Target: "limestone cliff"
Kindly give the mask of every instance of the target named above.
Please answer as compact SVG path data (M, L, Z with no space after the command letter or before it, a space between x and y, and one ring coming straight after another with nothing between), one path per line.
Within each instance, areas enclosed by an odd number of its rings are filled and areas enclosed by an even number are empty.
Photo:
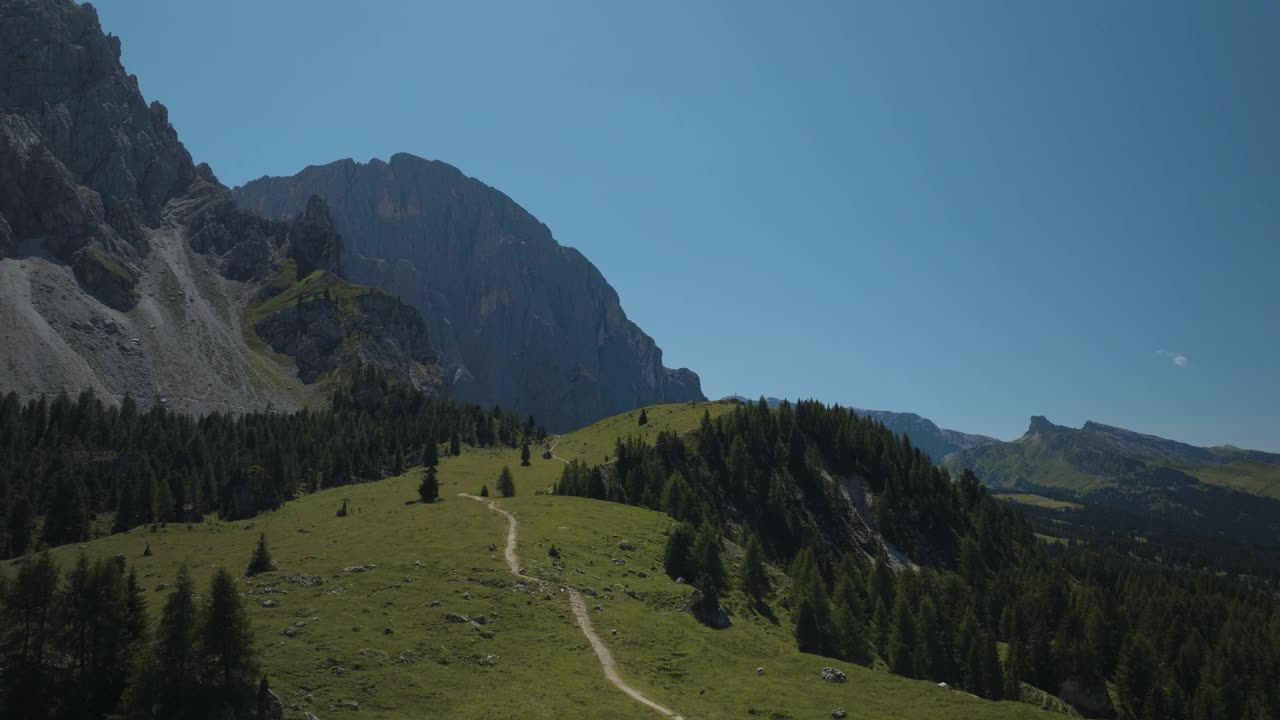
M535 417L554 431L571 429L624 410L653 403L704 399L696 373L663 367L661 348L625 315L616 292L579 251L558 244L547 227L504 194L446 164L399 153L386 162L374 160L365 165L348 160L308 168L293 177L259 179L233 191L238 206L278 218L292 217L305 209L309 196L318 195L328 203L337 229L345 239L344 264L352 280L386 290L422 310L458 398L498 404Z

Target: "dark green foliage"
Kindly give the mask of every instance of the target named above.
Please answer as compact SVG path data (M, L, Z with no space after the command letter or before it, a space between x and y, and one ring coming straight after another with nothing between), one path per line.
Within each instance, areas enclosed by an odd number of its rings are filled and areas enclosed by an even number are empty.
M486 485L482 485L479 493L480 497L489 497L489 492Z
M461 437L460 432L455 430L450 436L449 441L449 448L450 455L455 457L461 454Z
M548 552L548 556L552 558L557 560L561 558L561 552L559 548L553 544L549 547Z
M689 526L683 523L676 523L672 528L668 537L664 558L664 567L668 576L674 579L682 579L686 582L693 582L696 577L697 567L693 560L693 554L695 539L695 534Z
M496 486L501 497L507 498L514 497L516 493L513 477L508 467L504 466L501 471L497 480Z
M746 543L741 578L741 585L744 593L758 600L770 593L770 583L765 564L764 554L758 536L750 534Z
M422 464L426 467L436 467L439 463L438 443L438 438L433 438L426 443L423 447L422 454Z
M529 444L526 440L521 447L521 466L530 466L530 461L531 453Z
M257 544L246 571L246 575L251 576L266 572L270 572L273 568L273 564L268 550L265 533L261 533Z
M667 541L666 572L698 584L697 526L738 524L780 563L788 563L792 587L787 599L798 645L804 650L868 664L876 653L898 673L950 683L987 698L1013 697L1020 681L1054 692L1068 679L1093 692L1115 681L1122 697L1121 713L1140 718L1181 706L1189 717L1280 717L1280 694L1273 693L1270 668L1280 668L1280 612L1268 593L1274 589L1275 567L1259 563L1245 580L1198 570L1210 559L1179 549L1182 570L1135 561L1161 551L1105 538L1097 543L1102 555L1077 547L1051 549L1037 540L1019 509L993 499L970 471L954 479L906 440L847 409L804 402L771 410L759 402L713 420L707 415L693 435L659 434L652 446L637 438L618 438L610 464L591 468L577 463L566 469L556 491L661 509L679 521ZM896 573L882 547L868 548L837 532L848 510L841 492L823 477L860 477L874 494L875 522L888 542L920 567ZM1160 672L1144 673L1146 651L1138 636L1146 636ZM1010 645L1010 662L1002 667L996 652L996 638Z
M423 478L418 488L420 499L422 503L435 503L439 496L439 483L437 475L437 470L435 466L428 466L423 474Z
M708 522L699 532L694 543L691 559L694 565L694 584L703 594L703 601L705 609L715 609L719 604L720 592L726 587L726 575L721 554L721 540L719 530Z
M641 409L638 421L638 426L645 426L648 422L648 418L647 413L645 409Z
M261 685L250 622L244 602L232 576L223 568L215 572L201 606L197 607L194 586L184 565L162 609L151 651L138 662L122 702L130 717L146 719L248 717L256 710ZM134 601L128 601L125 626L132 628L138 623L142 608Z
M463 441L478 446L515 447L542 432L511 412L437 399L393 382L376 370L358 366L335 392L327 409L292 413L211 414L198 419L170 411L159 403L143 413L131 398L111 407L87 391L72 399L64 395L21 403L15 394L0 395L0 557L13 557L31 549L38 516L44 518L42 539L51 546L88 540L90 523L96 513L115 513L114 532L165 522L194 522L215 511L227 519L241 519L274 508L301 494L339 485L375 480L404 471L408 448L423 447L423 465L433 465L438 443L449 442L455 454ZM375 409L355 399L372 394L383 398Z
M209 699L216 706L239 710L247 698L254 697L255 679L258 673L251 628L246 608L231 576L225 569L218 569L213 576L201 615L201 634L198 642L199 656L198 678L202 686L207 689Z

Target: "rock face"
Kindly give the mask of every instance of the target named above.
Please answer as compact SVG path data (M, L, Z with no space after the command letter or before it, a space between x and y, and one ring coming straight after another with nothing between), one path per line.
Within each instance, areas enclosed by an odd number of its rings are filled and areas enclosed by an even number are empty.
M101 32L93 6L53 0L3 0L0 11L0 110L0 210L9 231L0 230L0 257L11 256L21 249L11 237L36 240L29 252L45 253L72 267L81 283L111 307L125 311L136 304L137 257L147 249L141 226L158 226L165 202L185 192L196 175L192 160L168 120L167 110L160 103L145 104L135 77L126 75L120 64L120 40Z
M244 309L259 297L259 287L291 258L298 267L338 276L342 271L340 239L321 200L300 206L299 216L275 221L234 207L231 194L206 165L194 165L160 103L145 103L136 80L121 67L119 39L102 33L94 8L67 0L0 0L0 391L16 391L22 399L89 388L108 400L130 395L143 403L157 402L191 413L301 408L313 393L290 369L267 360L245 339ZM374 363L431 390L441 387L441 371L433 365L426 327L416 312L388 297L344 282L339 330L348 333L326 354L316 344L294 343L305 355L297 364L303 381L352 358Z
M292 178L261 178L233 191L238 206L276 218L291 218L306 209L309 197L316 194L328 202L336 228L346 241L341 260L353 281L381 288L405 300L423 313L455 393L460 399L498 404L535 417L552 431L576 428L594 420L646 404L704 399L696 373L665 368L657 344L625 316L617 295L594 266L576 250L558 245L548 228L505 195L443 163L398 153L388 162L361 164L348 160L308 168Z

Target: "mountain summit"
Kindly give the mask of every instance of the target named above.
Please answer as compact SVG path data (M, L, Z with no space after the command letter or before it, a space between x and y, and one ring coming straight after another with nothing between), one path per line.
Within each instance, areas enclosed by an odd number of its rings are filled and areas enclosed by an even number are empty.
M349 159L306 168L293 177L263 177L233 190L238 206L278 219L296 216L313 194L326 200L336 226L346 242L342 261L353 280L395 294L423 313L456 396L467 401L495 403L535 417L550 430L568 430L629 409L650 404L704 399L697 374L687 369L666 369L657 343L626 317L615 290L580 252L557 243L548 227L503 193L445 163L402 153L360 164Z

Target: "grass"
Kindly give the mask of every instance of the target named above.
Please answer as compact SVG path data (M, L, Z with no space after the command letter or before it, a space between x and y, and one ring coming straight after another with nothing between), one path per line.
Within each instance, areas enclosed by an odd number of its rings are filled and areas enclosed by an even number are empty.
M188 563L201 590L216 566L242 575L260 531L266 533L277 572L241 579L264 663L291 719L307 711L328 719L342 702L357 701L363 718L541 718L586 717L657 718L606 681L587 642L574 623L564 590L568 583L587 591L596 630L612 650L625 681L688 718L768 717L775 718L828 717L833 707L844 707L856 718L1045 718L1035 706L1017 702L993 703L933 685L796 651L785 610L776 602L763 614L736 591L726 595L734 626L722 631L709 630L680 609L689 587L671 582L660 569L669 517L648 510L586 499L539 494L557 480L563 463L534 456L531 467L520 467L518 451L469 450L440 465L441 503L410 505L422 470L376 483L324 490L249 521L146 528L52 551L59 565L68 567L80 551L95 558L124 553L143 578L154 616L180 563ZM519 554L527 574L549 580L544 593L519 587L502 562L506 522L483 503L457 496L488 484L491 494L504 464L514 473L518 495L509 499L491 498L520 519ZM634 422L623 416L565 436L560 446L593 460L612 450L612 433ZM651 407L645 433L695 428L705 409L717 414L731 409L713 403ZM446 612L488 617L483 629L445 621ZM838 685L819 680L820 669L830 664L848 673L849 681ZM299 573L325 578L320 587L302 587L285 580ZM736 575L737 548L730 544L726 562ZM344 519L335 514L344 497L352 510ZM348 573L344 567L377 564L368 572ZM552 543L562 551L558 562L547 554ZM141 556L148 543L154 556Z
M1236 461L1225 465L1202 467L1183 467L1179 469L1207 484L1223 487L1264 497L1280 499L1280 466L1246 461Z
M997 499L1053 510L1065 511L1083 509L1083 505L1078 503L1050 498L1036 494L1026 493L997 493L992 496Z

